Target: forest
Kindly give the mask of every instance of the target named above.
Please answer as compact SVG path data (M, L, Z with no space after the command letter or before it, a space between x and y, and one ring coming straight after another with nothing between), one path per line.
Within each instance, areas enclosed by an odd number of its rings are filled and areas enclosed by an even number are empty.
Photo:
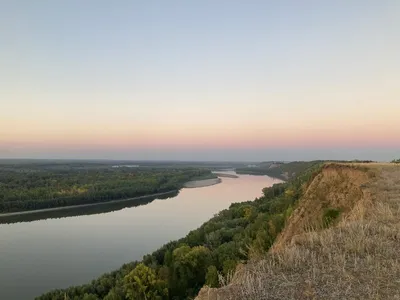
M51 208L74 205L88 204L155 194L179 190L185 182L201 178L211 178L216 176L210 170L202 168L179 168L147 167L143 168L129 167L116 167L92 164L87 165L73 164L38 164L20 165L2 164L0 168L0 213L4 213Z
M293 210L298 199L302 196L304 189L318 173L322 162L309 162L297 176L284 183L280 183L263 189L263 195L253 201L232 204L229 208L221 211L199 228L190 232L187 236L177 241L171 241L153 253L145 256L142 261L136 261L124 265L118 270L101 276L90 283L61 290L55 290L36 298L38 300L72 300L83 299L87 300L102 299L108 300L143 299L149 300L164 299L193 299L204 284L214 287L218 287L232 275L238 264L244 263L250 258L264 255L271 246L279 233L283 228L286 220Z

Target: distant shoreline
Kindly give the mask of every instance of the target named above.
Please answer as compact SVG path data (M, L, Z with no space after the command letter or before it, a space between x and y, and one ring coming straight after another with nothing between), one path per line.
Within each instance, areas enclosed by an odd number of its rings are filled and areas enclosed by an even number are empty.
M58 207L42 209L15 212L5 213L0 213L0 218L14 216L47 212L63 210L71 209L88 207L108 204L113 203L136 200L153 197L161 196L169 194L179 190L172 190L165 192L152 194L141 196L129 198L113 200L104 202L91 203ZM198 188L210 186L218 184L222 182L221 178L210 178L212 179L195 180L187 182L182 186L185 188ZM239 177L235 175L225 174L216 174L221 177L237 178Z
M154 197L166 195L175 192L177 192L177 190L172 190L165 192L152 194L141 196L123 199L113 200L104 202L90 203L86 204L74 205L58 207L42 209L35 210L23 211L7 213L2 213L0 214L0 218L3 217L15 216L20 215L32 214L36 213L47 212L77 208L81 208L86 207L102 205L106 204L122 202L126 201L137 200L141 199Z
M239 178L239 176L234 174L220 173L212 173L218 176L219 177L234 178Z
M221 183L222 182L221 178L211 178L213 179L196 180L190 181L184 184L184 188L198 188L203 187L210 186Z

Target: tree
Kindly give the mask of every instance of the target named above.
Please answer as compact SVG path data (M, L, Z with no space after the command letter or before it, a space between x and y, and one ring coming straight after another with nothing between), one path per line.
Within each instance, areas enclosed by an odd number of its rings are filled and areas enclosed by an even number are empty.
M181 245L180 247L175 249L173 253L172 280L171 285L173 292L182 297L189 295L198 288L201 288L205 281L205 277L207 269L211 262L210 250L203 246L197 246L192 248L186 245Z
M206 285L207 285L214 288L219 286L218 273L217 268L213 265L208 267L206 277Z
M142 263L139 263L129 274L124 277L124 286L128 299L135 300L157 300L166 298L168 295L168 290L165 282L157 279L155 271Z
M237 261L231 259L223 262L223 274L226 276L231 273L234 273L236 269L237 263Z
M119 294L115 288L114 288L110 290L109 293L105 296L103 300L122 300L122 298Z
M254 207L249 205L249 206L244 207L243 210L244 211L243 216L247 221L252 221L257 215L257 213Z
M292 198L294 197L295 193L292 189L286 189L285 191L285 195L286 197L291 199Z
M98 297L96 295L92 294L86 294L88 293L84 294L83 298L81 299L86 300L98 300Z

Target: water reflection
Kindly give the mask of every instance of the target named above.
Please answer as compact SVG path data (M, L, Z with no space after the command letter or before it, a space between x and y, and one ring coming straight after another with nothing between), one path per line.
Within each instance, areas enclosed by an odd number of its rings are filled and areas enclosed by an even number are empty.
M102 274L118 268L125 263L141 259L145 254L150 253L169 241L184 237L189 231L198 227L218 212L229 207L231 203L252 200L262 194L262 188L281 181L264 176L239 175L239 178L222 178L222 183L207 187L181 190L178 195L167 195L168 201L151 198L138 201L117 202L65 211L56 211L48 212L43 215L24 215L11 217L8 221L14 224L0 224L0 299L31 299L51 289L83 284ZM33 220L40 217L45 219Z

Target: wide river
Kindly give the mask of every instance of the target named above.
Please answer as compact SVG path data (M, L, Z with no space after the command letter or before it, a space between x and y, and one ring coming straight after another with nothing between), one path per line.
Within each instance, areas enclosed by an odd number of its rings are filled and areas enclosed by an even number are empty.
M183 237L191 230L195 229L222 209L228 208L231 203L252 200L262 194L262 188L281 181L265 176L239 175L239 178L223 178L220 184L199 188L183 188L176 197L165 199L157 199L144 205L133 207L120 207L114 211L84 215L63 217L58 213L57 218L43 219L29 222L25 221L9 224L0 224L0 300L19 300L30 299L52 289L65 287L86 283L104 273L118 268L125 263L141 259L144 255L157 249L167 242Z

